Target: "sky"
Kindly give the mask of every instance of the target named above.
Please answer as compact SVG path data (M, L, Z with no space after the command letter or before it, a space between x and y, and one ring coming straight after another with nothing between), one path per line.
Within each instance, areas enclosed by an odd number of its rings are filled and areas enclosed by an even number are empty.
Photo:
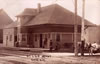
M40 3L41 3L42 8L44 6L46 6L52 4L56 4L56 3L69 10L73 12L74 12L74 1L76 0L0 0L0 8L5 10L5 11L15 22L16 18L15 16L19 14L26 8L37 8L37 4ZM100 25L100 0L85 0L85 19L86 19L95 24ZM78 14L78 15L82 16L82 0L78 0L78 12L77 10Z

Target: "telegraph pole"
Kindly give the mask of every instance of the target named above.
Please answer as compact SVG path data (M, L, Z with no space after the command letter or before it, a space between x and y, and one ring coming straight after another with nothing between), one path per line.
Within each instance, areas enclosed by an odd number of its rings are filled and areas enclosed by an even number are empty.
M85 39L84 34L85 36L84 31L84 23L85 11L85 0L83 0L82 9L82 18L81 31L81 40L82 44L81 51L81 55L84 56L84 49Z
M84 19L85 13L84 15L85 9L85 0L83 0L82 9L82 24L81 28L82 26L81 31L82 31L81 36L81 40L84 40Z
M78 50L77 37L77 27L78 29L77 24L77 0L75 0L75 11L74 24L74 45L75 49L74 50L75 56L78 56Z

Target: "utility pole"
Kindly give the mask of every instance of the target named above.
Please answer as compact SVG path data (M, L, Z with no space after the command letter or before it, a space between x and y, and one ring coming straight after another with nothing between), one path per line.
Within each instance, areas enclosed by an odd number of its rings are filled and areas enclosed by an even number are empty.
M85 0L83 0L82 9L82 21L81 32L82 30L81 35L81 40L84 40L84 17L85 13L84 15L85 7Z
M77 37L77 27L78 29L77 22L77 0L75 0L75 11L74 24L74 45L75 49L74 50L75 56L78 56L78 50Z
M85 11L85 0L83 0L82 7L82 18L81 31L81 40L82 44L81 49L81 55L84 56L84 49L85 39L84 34L85 36L84 31L84 23Z

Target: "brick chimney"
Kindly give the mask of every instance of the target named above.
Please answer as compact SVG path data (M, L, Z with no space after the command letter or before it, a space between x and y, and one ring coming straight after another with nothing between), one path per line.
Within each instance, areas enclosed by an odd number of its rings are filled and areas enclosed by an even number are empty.
M37 12L40 13L41 11L41 4L39 2L38 5Z

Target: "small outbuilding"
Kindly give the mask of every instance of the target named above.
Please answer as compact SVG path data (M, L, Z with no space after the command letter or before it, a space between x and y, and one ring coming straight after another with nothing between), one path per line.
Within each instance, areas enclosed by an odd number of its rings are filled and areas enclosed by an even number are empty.
M0 46L3 46L3 37L4 39L3 35L3 31L4 27L13 22L13 21L3 9L0 9Z

